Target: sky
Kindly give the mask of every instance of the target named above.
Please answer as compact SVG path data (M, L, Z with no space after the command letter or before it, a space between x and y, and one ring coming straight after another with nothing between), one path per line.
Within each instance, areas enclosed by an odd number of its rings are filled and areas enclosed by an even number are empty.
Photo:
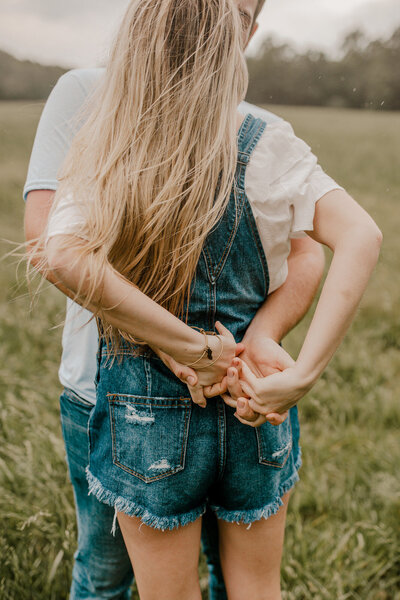
M68 67L94 67L105 61L108 47L129 0L0 0L0 48L22 59L30 59L44 64ZM277 42L289 42L299 50L310 48L322 49L332 55L338 52L341 41L346 33L355 29L361 29L371 38L388 37L400 23L400 0L268 0L259 18L260 28L248 51L255 52L262 36L273 35Z

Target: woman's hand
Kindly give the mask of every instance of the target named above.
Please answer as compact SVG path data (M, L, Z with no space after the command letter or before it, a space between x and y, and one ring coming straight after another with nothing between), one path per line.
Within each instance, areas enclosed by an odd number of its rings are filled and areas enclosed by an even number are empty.
M213 359L204 359L194 366L200 369L197 372L195 369L179 362L169 355L154 346L150 346L164 363L182 382L187 384L193 402L205 408L207 403L204 393L204 385L216 384L219 385L221 380L226 380L226 364L229 365L235 354L239 354L243 349L243 345L236 343L230 331L219 322L215 325L220 336L219 340L216 336L207 335L207 341L212 349ZM207 365L212 362L221 354L216 362L210 366ZM201 366L205 363L205 367Z
M217 320L215 326L220 336L207 335L208 344L212 350L213 359L209 359L206 355L197 364L192 366L197 375L199 385L208 386L221 382L226 375L228 367L231 365L233 358L239 354L245 347L241 344L236 344L235 340L231 332Z
M246 334L243 340L245 347L239 358L245 362L257 378L263 378L282 371L289 367L294 366L295 362L288 352L283 348L274 340L263 335L258 335L254 334L250 336ZM228 369L228 389L229 395L223 395L225 402L236 409L235 415L238 420L244 424L254 427L258 427L267 421L273 425L280 425L288 416L288 410L281 414L275 413L270 413L267 415L261 415L251 409L242 390L239 380L241 373L240 361L234 358L232 368ZM238 398L241 398L238 403Z
M257 378L252 372L244 361L236 359L240 361L241 373L239 381L244 393L248 397L247 401L250 408L262 415L268 415L271 413L283 414L291 408L313 387L314 383L306 382L302 372L294 362L293 366L264 378ZM242 400L246 401L245 396Z
M234 416L243 424L253 427L258 427L268 421L271 425L279 425L283 423L288 416L288 411L283 412L282 414L276 413L261 414L252 409L249 404L249 399L243 391L240 381L240 377L242 370L241 362L236 357L233 361L234 366L229 368L227 374L227 381L228 393L221 394L224 401L228 406L236 409ZM279 372L284 369L277 369L273 372Z

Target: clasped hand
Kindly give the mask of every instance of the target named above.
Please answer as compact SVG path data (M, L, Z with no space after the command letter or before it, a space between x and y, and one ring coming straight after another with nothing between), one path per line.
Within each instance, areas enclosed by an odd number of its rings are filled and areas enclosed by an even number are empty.
M258 427L267 421L274 425L279 425L287 418L289 409L313 386L306 384L292 357L278 344L270 338L259 336L245 336L241 343L232 345L233 335L219 323L218 330L233 348L230 366L225 371L225 375L216 383L209 385L209 375L206 370L197 371L179 363L167 355L158 352L159 356L175 375L188 386L193 402L205 408L208 399L220 395L228 406L235 408L235 416L242 423L254 427Z

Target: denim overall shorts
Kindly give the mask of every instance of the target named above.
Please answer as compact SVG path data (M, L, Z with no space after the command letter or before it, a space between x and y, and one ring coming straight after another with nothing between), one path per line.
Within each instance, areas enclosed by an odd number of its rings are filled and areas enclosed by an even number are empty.
M100 500L129 515L138 517L149 526L164 530L184 525L197 519L210 506L218 518L231 522L251 523L276 513L282 504L281 498L299 479L298 473L301 463L299 440L300 433L297 407L293 407L283 424L276 426L266 423L256 429L242 424L234 417L234 409L225 405L221 397L208 400L205 410L192 403L187 387L152 352L140 353L124 342L116 361L108 355L104 343L100 341L98 356L97 402L89 423L90 461L87 471L89 490ZM190 296L187 324L213 331L215 321L220 320L239 342L256 313L267 297L269 285L268 266L251 208L245 192L246 165L266 126L265 122L249 114L245 118L238 134L238 160L234 187L225 213L208 236L202 250Z

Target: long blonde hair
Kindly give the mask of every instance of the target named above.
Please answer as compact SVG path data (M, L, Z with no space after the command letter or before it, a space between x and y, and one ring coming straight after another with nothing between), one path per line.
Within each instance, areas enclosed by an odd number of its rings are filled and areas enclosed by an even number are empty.
M86 305L93 299L101 286L106 265L111 264L118 273L158 303L182 318L204 241L225 211L233 184L237 158L236 118L238 105L245 95L248 82L247 70L243 52L243 33L239 13L233 0L131 0L113 45L104 76L90 107L90 114L73 141L59 177L60 183L53 208L69 192L85 217L85 223L77 233L82 239L68 236L65 247L75 247L91 261L91 278L88 285L87 273L82 273L82 282L86 281ZM116 343L119 333L106 323L103 316L103 326L107 339Z

